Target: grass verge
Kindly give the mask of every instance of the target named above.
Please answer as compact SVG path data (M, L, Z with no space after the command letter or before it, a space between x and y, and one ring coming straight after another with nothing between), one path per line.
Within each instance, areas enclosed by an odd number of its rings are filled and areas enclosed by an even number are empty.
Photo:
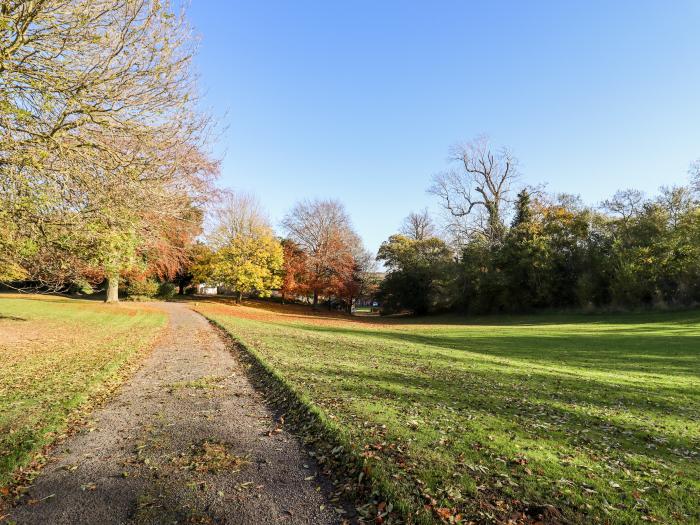
M699 312L521 317L464 321L455 317L414 320L347 319L306 314L300 309L236 307L213 303L199 303L194 307L243 343L278 386L278 398L290 397L301 413L313 414L315 433L336 448L349 468L348 474L379 496L369 514L385 511L390 502L397 519L414 522L517 522L632 523L690 523L700 521L696 502L700 496L700 322Z
M278 424L284 424L298 435L306 447L312 449L311 453L324 474L338 490L332 500L338 512L343 512L343 502L350 500L358 503L357 511L363 517L381 520L392 512L393 506L386 503L388 493L370 473L362 457L354 453L351 437L339 426L332 421L313 403L309 397L285 379L283 375L268 365L263 357L252 348L245 345L222 325L213 319L208 319L224 339L229 341L229 346L248 367L248 375L257 389L265 394L265 399L269 406L279 415Z
M167 320L165 314L151 307L140 305L107 305L92 301L36 296L2 295L0 299L0 366L0 485L3 496L15 495L22 490L22 483L9 488L10 481L27 481L44 459L41 451L53 442L64 437L72 423L79 423L91 408L121 383L138 361L143 352L150 348Z

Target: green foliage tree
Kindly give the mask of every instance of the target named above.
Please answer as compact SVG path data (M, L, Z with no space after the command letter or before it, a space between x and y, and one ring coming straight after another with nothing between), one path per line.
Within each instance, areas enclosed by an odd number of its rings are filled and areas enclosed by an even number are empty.
M425 314L442 308L449 304L447 300L448 284L453 263L452 252L443 240L433 237L419 240L411 239L402 235L393 235L380 246L376 259L382 261L388 270L385 279L381 282L379 295L384 311L391 312L409 310L418 315Z
M499 301L499 309L529 310L537 303L541 287L543 252L544 248L542 224L534 220L530 194L527 190L522 190L517 197L515 216L497 257L496 264L502 271L503 289L500 294L491 297Z

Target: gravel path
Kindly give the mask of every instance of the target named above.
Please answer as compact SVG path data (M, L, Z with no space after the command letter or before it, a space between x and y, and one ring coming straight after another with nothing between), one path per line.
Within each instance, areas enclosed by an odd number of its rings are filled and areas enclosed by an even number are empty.
M181 304L166 303L162 306L171 315L168 332L132 379L121 388L113 400L94 413L94 425L60 445L49 463L35 481L25 502L11 511L9 518L19 524L206 523L264 524L271 523L336 523L340 521L329 499L329 486L295 438L277 426L274 418L248 380L242 366L205 319Z

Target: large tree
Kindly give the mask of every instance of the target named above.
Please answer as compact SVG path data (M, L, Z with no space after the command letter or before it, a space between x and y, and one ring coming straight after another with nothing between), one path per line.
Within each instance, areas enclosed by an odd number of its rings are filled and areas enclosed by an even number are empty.
M468 143L455 146L451 153L451 159L459 165L456 169L434 176L430 192L439 198L440 203L449 215L451 228L455 237L463 241L477 237L483 238L491 247L501 242L506 232L505 221L506 206L514 183L518 176L517 161L507 148L493 149L487 138L482 136Z
M411 239L402 235L393 235L380 246L376 259L382 261L387 269L387 275L380 285L380 297L383 309L387 312L407 310L419 315L449 306L448 288L453 260L452 252L444 241L434 237L418 240Z
M427 207L419 212L410 212L408 216L404 218L403 222L399 231L404 236L417 240L422 240L436 235L436 229L435 224L427 209Z
M295 242L285 238L282 242L284 263L283 261L282 283L280 287L283 302L290 298L294 299L299 296L307 296L310 291L306 279L306 270L307 266L306 255L304 252Z
M334 295L341 295L345 284L350 280L355 267L356 248L362 244L359 238L352 228L350 220L342 204L334 200L299 201L285 216L282 223L290 240L294 242L306 255L306 283L313 296L314 307L318 304L319 296L324 295L329 298Z
M36 0L5 2L0 9L3 22L0 26L0 202L17 230L17 243L29 242L31 250L18 251L23 259L14 262L27 270L30 279L59 287L88 269L96 277L95 266L109 279L108 300L115 300L119 273L143 262L144 253L161 255L197 228L193 211L209 193L211 176L216 167L203 154L209 122L195 111L197 96L190 68L193 48L191 34L182 16L174 16L168 2L149 0ZM176 258L177 250L170 250L169 267Z
M228 193L214 215L214 226L208 237L213 253L209 261L209 279L234 290L239 302L244 294L255 293L260 296L269 296L272 290L278 288L282 283L283 250L279 241L275 236L259 203L255 197L245 194Z

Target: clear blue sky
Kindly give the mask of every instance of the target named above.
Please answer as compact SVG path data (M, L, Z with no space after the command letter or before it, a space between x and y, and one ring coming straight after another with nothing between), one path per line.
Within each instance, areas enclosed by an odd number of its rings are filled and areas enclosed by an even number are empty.
M206 105L227 127L216 149L223 158L221 185L256 192L276 223L295 201L306 197L331 197L343 200L368 248L375 250L410 210L436 205L426 191L431 175L446 168L449 145L486 132L496 144L508 145L520 160L524 182L545 183L550 191L580 194L586 201L594 204L620 188L636 187L652 194L660 185L686 182L688 164L700 155L700 3L694 0L654 1L507 2L485 1L332 1L194 0L187 12L202 41L198 64Z

